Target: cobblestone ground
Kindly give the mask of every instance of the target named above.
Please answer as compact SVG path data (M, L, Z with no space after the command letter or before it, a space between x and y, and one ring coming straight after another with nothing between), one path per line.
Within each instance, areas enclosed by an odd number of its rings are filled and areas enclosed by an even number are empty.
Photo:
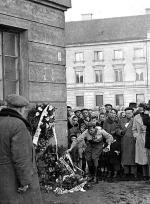
M95 184L90 187L90 189L85 192L77 192L70 194L58 195L58 196L53 193L46 194L42 194L45 201L45 204L150 204L150 184L145 184L145 182L141 181L139 182L131 181L111 183L101 181L97 184Z

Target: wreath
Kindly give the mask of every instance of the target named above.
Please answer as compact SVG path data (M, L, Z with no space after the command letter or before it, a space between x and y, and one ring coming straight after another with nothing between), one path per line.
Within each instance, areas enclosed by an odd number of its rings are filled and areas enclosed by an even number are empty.
M84 191L83 187L84 187L86 183L86 179L83 178L83 172L77 167L75 167L69 155L64 154L66 149L62 146L58 147L57 144L57 138L55 130L55 112L56 108L48 104L37 105L31 109L28 113L27 119L31 126L32 130L31 130L33 138L33 144L35 145L36 157L37 166L40 184L42 190L48 192L52 190L58 194L60 194L82 190ZM55 138L55 145L51 145L51 138Z

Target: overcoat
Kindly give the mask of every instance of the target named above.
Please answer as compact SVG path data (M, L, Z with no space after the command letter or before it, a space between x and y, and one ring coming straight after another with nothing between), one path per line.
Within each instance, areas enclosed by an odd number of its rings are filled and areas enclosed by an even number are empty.
M135 154L135 162L138 164L142 165L146 165L147 163L147 157L145 145L145 139L146 131L146 127L143 123L143 122L142 118L140 114L138 114L134 117L132 131L133 131L133 135L136 139Z
M148 114L144 114L142 117L143 121L143 123L146 127L146 131L145 144L145 148L150 149L150 116Z
M5 109L0 112L0 204L43 204L40 191L36 165L35 162L35 158L34 149L32 143L32 139L30 134L27 128L27 122L23 119L21 115L15 111L11 109ZM29 184L29 188L26 192L22 193L17 192L18 187L24 186Z
M132 129L133 123L133 117L129 122L127 127L125 126L128 121L127 120L122 121L122 128L123 128L125 133L122 138L121 146L122 152L122 156L121 161L122 165L135 165L135 139L133 135Z
M104 122L103 129L104 127L105 131L111 134L112 134L113 138L115 139L113 143L111 144L110 148L110 152L107 153L108 157L108 163L112 164L113 165L120 165L121 159L121 154L118 155L114 152L116 151L120 152L121 148L121 127L119 119L116 121L110 120L112 119L108 117Z

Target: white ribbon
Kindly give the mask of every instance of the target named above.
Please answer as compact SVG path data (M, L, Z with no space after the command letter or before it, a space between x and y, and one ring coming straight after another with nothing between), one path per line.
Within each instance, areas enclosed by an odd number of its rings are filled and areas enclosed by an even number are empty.
M58 159L58 143L56 133L55 126L52 127L52 128L55 140L56 146L56 151L57 161Z
M48 104L45 109L44 109L42 113L39 121L38 126L34 135L33 140L33 145L34 143L37 147L39 137L41 132L41 128L40 127L42 123L43 117L47 114L47 110L49 106Z

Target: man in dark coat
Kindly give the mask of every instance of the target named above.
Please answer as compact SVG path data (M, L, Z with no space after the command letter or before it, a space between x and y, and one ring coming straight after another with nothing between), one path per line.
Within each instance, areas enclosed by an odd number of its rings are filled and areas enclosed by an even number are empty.
M148 182L150 185L150 108L149 106L145 106L144 109L144 114L142 115L142 119L143 123L146 127L145 143L146 153L147 151L148 166Z
M130 174L136 178L137 176L137 167L135 161L135 139L133 135L132 129L133 123L133 118L134 110L131 108L129 107L125 109L126 116L126 120L122 121L121 125L123 130L122 145L122 155L121 162L123 166L124 170L124 175L127 176Z
M2 109L0 112L0 204L43 204L42 200L39 185L37 170L35 162L34 147L33 149L31 134L30 136L29 129L30 127L28 123L23 117L24 112L25 108L28 104L28 101L24 97L14 94L7 96L6 100L7 104L7 108Z
M121 156L120 152L121 146L121 127L119 119L117 117L117 110L113 108L109 111L107 119L104 122L103 127L105 131L112 135L114 139L113 143L112 143L110 148L110 152L108 152L107 157L108 158L107 163L108 173L108 177L109 179L112 175L113 173L113 177L116 178L120 170L121 162Z

